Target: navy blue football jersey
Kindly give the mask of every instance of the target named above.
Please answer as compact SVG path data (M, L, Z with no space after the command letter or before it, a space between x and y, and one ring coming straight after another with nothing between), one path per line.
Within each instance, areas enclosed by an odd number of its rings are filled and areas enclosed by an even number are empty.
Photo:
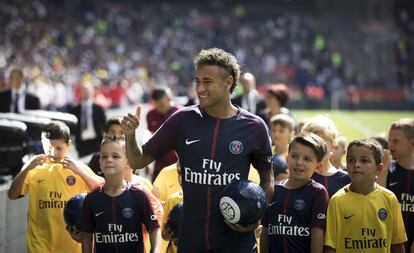
M408 240L406 244L406 249L410 249L412 242L413 244L414 230L414 170L408 170L399 165L397 161L392 161L388 173L386 187L393 192L396 196L400 204L403 218Z
M81 215L81 221L78 229L81 231L94 234L94 242L97 253L110 253L117 252L122 253L135 252L144 252L143 245L142 224L146 226L147 232L159 227L157 219L153 212L150 202L144 192L128 184L127 188L123 193L116 197L107 196L102 188L98 188L87 195L85 199Z
M271 170L271 142L269 130L262 119L240 108L236 115L227 119L212 118L199 106L185 107L173 114L143 147L144 151L156 159L162 156L172 149L177 151L181 167L182 183L185 203L179 245L180 249L187 249L206 250L220 248L229 244L252 237L252 233L239 233L232 230L224 223L224 219L219 208L219 202L224 186L235 180L247 179L251 163L258 170Z
M315 172L312 177L315 181L321 184L325 187L328 192L330 199L337 191L352 182L351 181L351 180L347 173L339 170L338 172L330 176L324 176L319 174Z
M284 181L278 182L275 186L273 197L261 221L262 225L267 229L268 237L269 252L276 253L285 253L289 252L296 253L306 253L310 252L311 236L311 227L319 227L325 229L326 223L326 213L328 202L328 197L326 189L320 184L312 180L309 183L302 187L295 189L287 189L284 185Z

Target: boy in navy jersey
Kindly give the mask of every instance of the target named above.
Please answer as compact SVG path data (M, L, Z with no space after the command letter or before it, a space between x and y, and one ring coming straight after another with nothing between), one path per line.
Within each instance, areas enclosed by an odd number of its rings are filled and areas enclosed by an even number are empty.
M82 252L87 253L95 252L99 253L120 252L124 253L133 252L144 252L143 234L141 224L144 224L150 236L151 248L153 252L159 252L159 245L160 239L159 224L153 211L149 200L144 192L132 186L131 183L124 180L124 171L127 165L127 161L125 153L125 143L122 136L105 136L101 146L101 152L100 161L101 169L105 176L105 184L87 195L82 211L79 230L83 232L82 245Z
M288 179L276 183L273 197L265 213L262 218L261 247L261 252L265 253L269 252L273 253L286 252L299 253L321 253L323 250L323 245L326 216L326 210L328 202L328 195L326 189L320 184L311 179L313 172L323 166L321 162L327 151L327 147L324 141L318 136L311 133L300 134L294 138L289 146L288 152L287 163L289 174Z
M234 56L220 49L212 48L200 52L195 59L196 75L195 79L196 89L200 103L199 105L184 108L173 114L142 148L135 142L135 129L139 126L140 106L135 115L129 114L123 118L122 126L127 139L127 154L129 162L132 168L137 169L142 168L152 161L161 157L171 150L175 150L179 157L184 198L185 202L178 250L185 253L198 252L258 252L254 232L259 223L244 227L225 223L219 208L219 200L225 186L235 180L247 179L251 163L258 170L260 177L260 184L270 200L273 190L273 173L271 167L271 142L269 130L262 119L238 107L231 104L230 96L235 87L240 71L238 63Z
M389 132L389 145L393 160L389 166L386 183L386 188L390 189L397 197L400 204L407 235L408 239L407 243L405 244L407 253L409 251L412 244L413 244L414 232L414 119L408 118L404 118L392 123ZM387 172L385 168L385 174Z

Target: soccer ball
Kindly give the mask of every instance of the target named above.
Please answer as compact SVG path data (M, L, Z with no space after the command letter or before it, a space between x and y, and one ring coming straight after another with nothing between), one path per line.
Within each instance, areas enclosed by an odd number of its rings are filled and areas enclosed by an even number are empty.
M80 215L83 205L86 194L80 194L73 197L66 203L63 214L64 214L64 218L66 225L70 227L74 227L79 224L80 219Z
M239 181L234 181L228 185L224 188L222 196L219 203L219 207L224 218L229 222L233 224L238 224L242 226L247 226L256 223L260 219L264 212L266 207L265 194L262 188L258 185L248 180L241 180Z
M174 236L178 238L179 234L180 226L181 221L183 212L184 205L181 201L181 203L176 204L171 210L168 215L167 224L167 225L174 234Z

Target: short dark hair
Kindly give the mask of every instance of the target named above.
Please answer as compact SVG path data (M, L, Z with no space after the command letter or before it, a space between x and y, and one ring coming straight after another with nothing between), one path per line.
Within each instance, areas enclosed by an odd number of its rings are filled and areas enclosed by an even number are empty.
M383 149L389 149L389 141L383 136L378 135L376 136L370 137L375 140L381 145Z
M347 156L348 156L350 148L354 147L352 146L360 147L364 147L372 151L373 153L373 157L377 166L379 164L382 162L383 149L380 143L374 139L370 138L364 138L366 139L361 139L353 140L353 141L349 143L347 150Z
M236 86L238 80L240 76L240 67L235 56L230 53L218 48L212 48L206 49L201 50L199 54L194 58L194 63L197 68L202 65L215 65L220 67L224 69L227 73L233 77L233 83L230 89L230 93L232 93Z
M112 117L107 120L105 126L104 130L106 134L107 132L108 134L109 128L113 125L122 125L122 117L116 116L117 117Z
M52 140L60 139L65 141L65 143L69 143L70 137L70 130L68 126L63 122L59 121L52 121L46 125L43 129L42 131L47 139Z
M157 101L165 97L167 97L171 96L171 92L168 87L156 87L152 90L151 95L151 99L155 101Z
M322 138L315 134L311 133L300 133L299 135L295 136L289 145L289 146L288 150L290 154L291 147L296 143L299 143L305 146L309 147L313 150L318 162L321 162L324 157L326 156L327 152L327 145L325 141Z

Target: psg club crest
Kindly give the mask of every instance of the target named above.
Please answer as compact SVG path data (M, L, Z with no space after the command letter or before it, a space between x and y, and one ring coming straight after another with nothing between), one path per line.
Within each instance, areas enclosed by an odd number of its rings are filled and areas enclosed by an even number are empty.
M72 185L74 185L76 181L76 178L73 176L68 176L66 179L66 183L71 186Z
M378 211L378 218L383 221L387 218L388 214L387 215L387 210L384 208L380 208Z
M305 206L305 201L301 199L297 199L294 203L294 208L299 211L303 209Z
M243 145L240 141L236 140L235 140L231 142L229 146L229 149L232 154L237 155L241 153L242 153L243 149Z
M122 213L123 217L128 218L132 217L133 216L133 212L132 208L128 207L127 207L123 209Z

